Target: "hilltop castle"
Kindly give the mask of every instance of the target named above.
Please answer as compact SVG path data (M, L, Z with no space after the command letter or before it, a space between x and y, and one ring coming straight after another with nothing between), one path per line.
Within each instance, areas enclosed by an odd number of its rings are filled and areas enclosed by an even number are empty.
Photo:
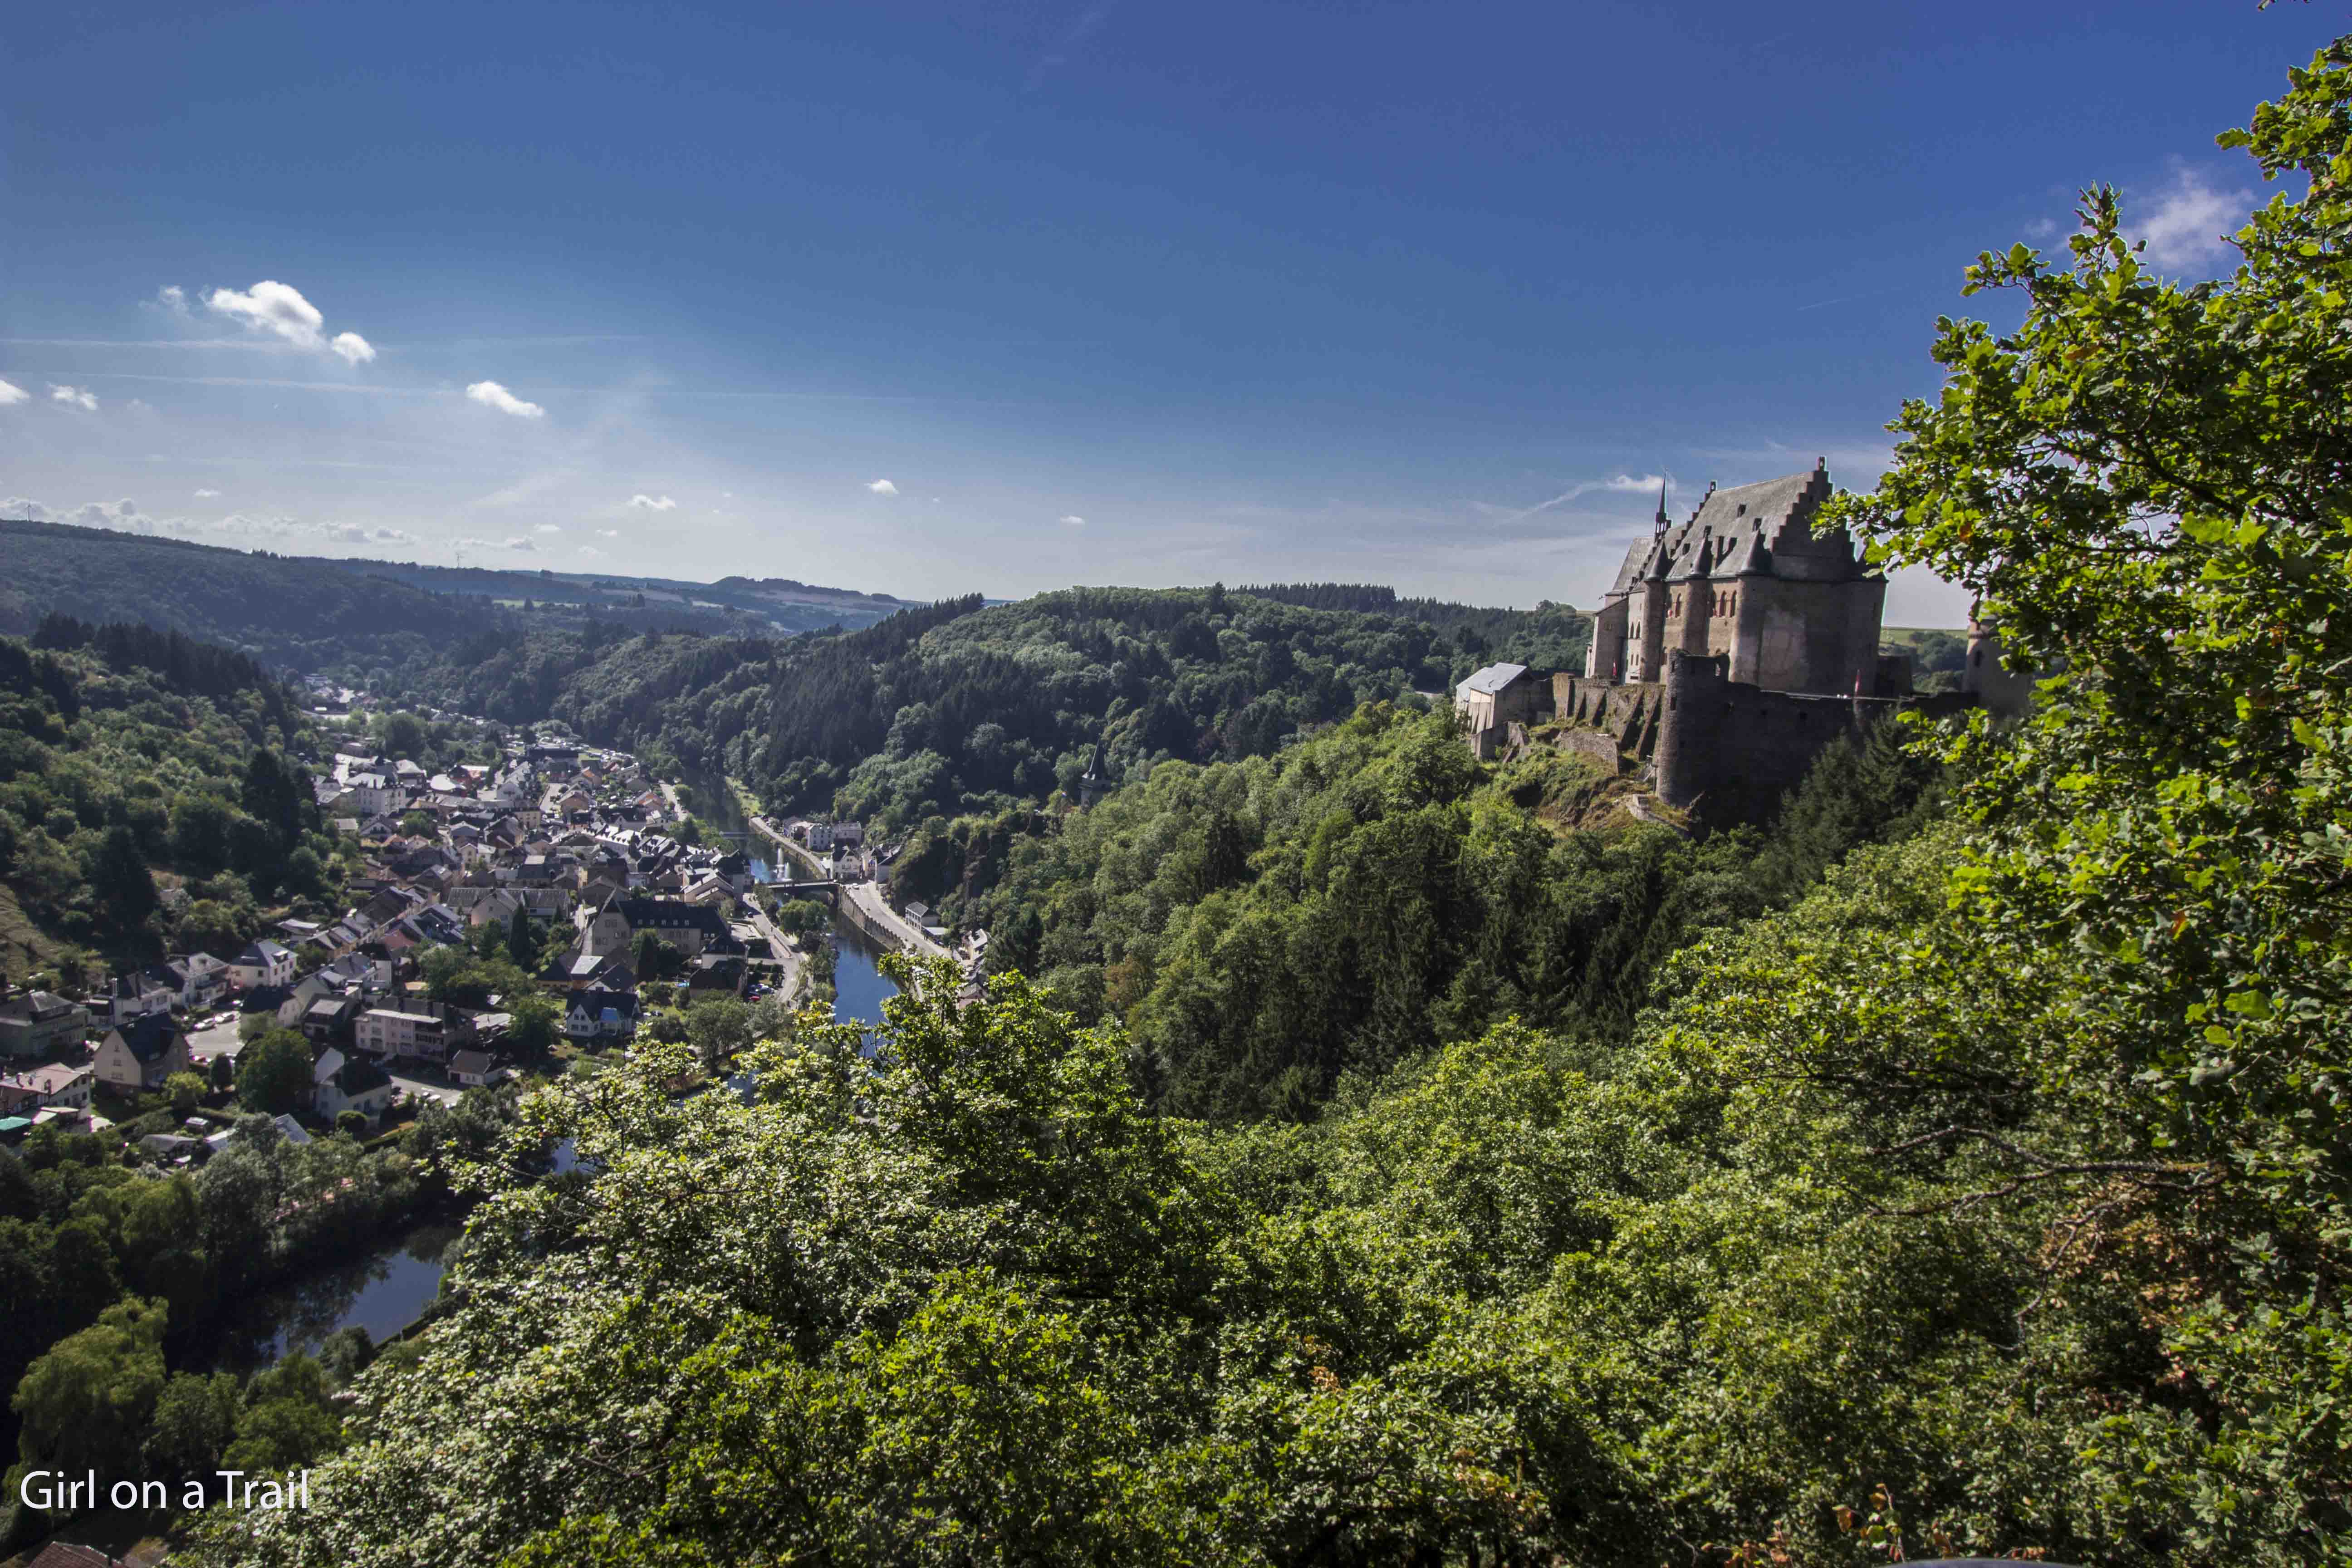
M1974 702L1986 678L1985 645L1972 637L1967 692L1915 700L1907 657L1879 652L1885 580L1863 559L1845 529L1812 525L1832 489L1824 463L1811 471L1707 494L1687 521L1671 521L1662 490L1652 537L1633 543L1596 614L1584 672L1543 676L1512 664L1480 669L1457 689L1456 704L1476 753L1489 759L1527 742L1527 724L1549 717L1564 722L1557 742L1613 773L1630 764L1642 770L1664 802L1729 819L1767 814L1839 734L1857 734L1897 706L1916 701L1938 710Z
M1687 521L1670 525L1662 485L1654 536L1631 546L1595 617L1585 673L1590 680L1651 682L1665 679L1672 653L1721 658L1727 680L1771 691L1846 696L1880 694L1879 637L1885 581L1862 561L1844 528L1815 531L1811 521L1832 490L1824 464L1811 471L1726 490L1711 489Z

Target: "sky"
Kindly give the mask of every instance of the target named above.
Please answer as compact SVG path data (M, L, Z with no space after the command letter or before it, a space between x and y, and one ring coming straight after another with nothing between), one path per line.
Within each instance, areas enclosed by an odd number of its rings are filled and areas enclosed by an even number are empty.
M289 552L690 577L777 576L922 598L1087 584L1350 581L1486 604L1593 603L1667 484L1678 516L1705 490L1812 467L1866 491L1890 459L1889 418L1937 386L1936 318L2000 308L1958 297L1962 268L1982 248L2061 244L2081 186L2114 183L2161 270L2211 277L2261 186L2245 157L2212 146L2345 23L2335 8L2221 0L1932 6L1873 4L1058 4L636 6L582 3L236 5L177 0L12 9L0 37L11 71L0 174L0 510ZM1890 625L1958 625L1968 606L1949 585L1906 574L1889 588Z

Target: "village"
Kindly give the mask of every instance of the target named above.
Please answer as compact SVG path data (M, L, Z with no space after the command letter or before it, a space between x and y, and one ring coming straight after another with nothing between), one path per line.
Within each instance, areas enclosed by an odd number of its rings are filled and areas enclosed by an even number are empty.
M896 846L869 847L857 823L757 817L733 797L709 803L746 824L731 835L698 822L677 784L653 776L634 755L553 735L506 740L501 759L436 770L353 742L314 763L313 789L326 824L358 850L340 919L285 918L233 953L182 953L70 995L36 986L0 999L0 1152L12 1151L37 1128L100 1132L133 1115L152 1128L161 1096L183 1114L170 1129L139 1133L136 1156L159 1168L200 1163L236 1135L230 1100L240 1051L271 1031L297 1030L310 1052L310 1090L278 1125L294 1139L342 1131L368 1139L421 1107L540 1073L595 1070L627 1055L650 1015L677 1017L712 997L771 1003L774 1013L828 997L811 984L836 917L885 950L946 955L945 936L919 902L898 908L887 897ZM521 991L460 997L436 984L465 954L532 954ZM314 682L315 717L337 724L365 713L362 695ZM976 984L987 937L976 932L956 948L968 984ZM170 1090L188 1074L206 1089L201 1102Z

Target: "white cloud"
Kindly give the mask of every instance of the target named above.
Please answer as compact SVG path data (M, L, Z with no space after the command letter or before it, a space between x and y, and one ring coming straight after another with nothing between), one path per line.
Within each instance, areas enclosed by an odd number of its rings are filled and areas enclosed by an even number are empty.
M91 501L63 513L42 510L48 520L89 528L152 531L152 524L140 514L134 501L125 499L115 502Z
M80 407L87 411L96 411L99 406L99 400L93 392L70 386L50 384L49 390L51 401Z
M534 542L529 538L517 536L508 539L503 547L511 551L530 552L535 551L537 547Z
M158 305L176 315L186 317L192 315L184 289L175 285L168 285L158 289L156 300Z
M667 495L653 496L643 493L634 494L628 503L631 508L657 511L669 511L678 504Z
M31 395L23 389L4 380L0 380L0 407L21 404L28 400Z
M595 530L597 536L611 539L616 539L620 536L618 529Z
M1608 480L1602 488L1612 491L1627 492L1646 492L1657 489L1664 481L1661 476L1655 475L1636 476L1621 474Z
M362 543L414 543L416 537L404 531L385 527L369 528L362 524L330 525L327 531L330 537L347 542Z
M1066 514L1059 518L1059 521L1063 526L1075 528L1085 526L1087 519L1075 514Z
M300 348L314 349L324 346L322 313L295 288L266 279L244 292L218 288L205 301L211 310L239 321L249 330L268 331Z
M216 499L223 493L215 489L204 488L194 490L194 494L196 499Z
M0 517L19 521L56 521L48 509L42 504L26 498L11 498L0 502Z
M344 331L333 338L328 346L331 352L353 365L373 362L377 356L377 351L363 338L355 332Z
M541 524L536 526L536 531L542 534L554 534L562 531L560 525L549 524Z
M898 487L888 479L880 479L867 484L866 488L873 493L883 496L894 497L898 494Z
M2043 216L2029 222L2023 227L2028 237L2037 239L2048 239L2058 234L2059 225L2055 219Z
M467 398L503 413L520 417L535 419L543 417L545 411L541 405L518 398L502 384L494 381L482 381L468 385L466 389Z
M2189 269L2234 255L2222 235L2242 226L2253 201L2251 194L2242 189L2220 190L2209 184L2201 174L2185 164L2176 164L2172 184L2156 201L2152 212L2138 227L2138 237L2146 241L2145 258L2158 267Z

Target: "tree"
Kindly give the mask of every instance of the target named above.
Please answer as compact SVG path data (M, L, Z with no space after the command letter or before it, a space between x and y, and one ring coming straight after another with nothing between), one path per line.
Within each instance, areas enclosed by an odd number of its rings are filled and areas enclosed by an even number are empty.
M674 978L684 968L684 955L678 948L654 931L646 931L636 933L632 951L632 968L641 981L657 981Z
M173 1374L160 1393L143 1447L148 1463L171 1477L199 1477L209 1480L233 1438L243 1402L238 1378L226 1371L208 1375L184 1372Z
M992 933L988 955L990 967L992 973L1034 975L1039 967L1043 933L1043 922L1034 908L1024 905L999 931Z
M171 1075L165 1082L165 1091L174 1114L184 1118L195 1110L207 1091L208 1086L205 1077L194 1071L185 1071Z
M422 761L428 752L429 733L424 721L415 713L401 711L381 717L378 722L377 745L393 757Z
M518 907L511 914L506 935L506 951L512 963L526 973L538 967L539 945L527 908Z
M558 1041L561 1011L555 1003L545 996L534 994L520 998L509 1005L510 1023L507 1040L519 1060L533 1064L546 1059Z
M26 1464L77 1472L90 1469L110 1475L123 1475L137 1464L151 1415L166 1383L162 1344L167 1315L163 1303L133 1298L108 1308L92 1326L64 1339L31 1364L11 1402L20 1419L19 1451Z
M89 868L92 893L105 919L116 931L128 933L141 927L158 904L154 883L131 829L120 825L109 827L100 839Z
M356 1140L365 1135L369 1125L366 1114L355 1109L347 1108L338 1113L336 1119L337 1134Z
M237 1421L235 1438L224 1456L223 1468L256 1474L278 1473L303 1467L339 1446L341 1424L327 1405L331 1394L324 1369L314 1358L299 1352L253 1378L247 1389L246 1407Z
M236 1058L224 1051L215 1055L210 1060L205 1073L208 1089L215 1091L227 1090L234 1088L236 1079Z
M830 928L831 918L824 907L814 900L794 898L782 900L774 917L774 924L782 934L797 942L818 937Z
M688 1037L701 1061L707 1068L728 1060L752 1045L751 1010L740 999L730 995L707 995L694 1004L688 1015Z
M236 1084L238 1099L250 1111L271 1116L305 1109L311 1101L314 1065L309 1041L298 1031L275 1027L238 1053Z
M210 952L216 956L234 956L245 941L236 912L226 903L207 899L192 900L175 922L175 939L180 947L190 952Z

